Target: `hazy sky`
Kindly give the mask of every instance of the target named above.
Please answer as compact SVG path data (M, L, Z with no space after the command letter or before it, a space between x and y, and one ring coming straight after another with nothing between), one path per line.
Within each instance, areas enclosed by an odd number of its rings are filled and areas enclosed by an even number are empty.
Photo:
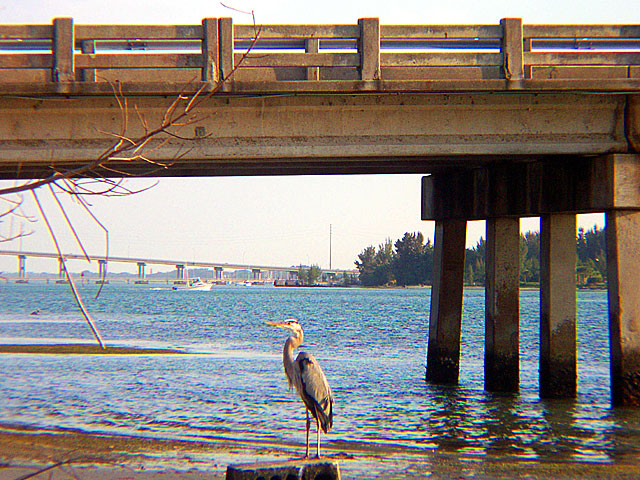
M379 244L389 237L395 241L407 231L422 231L425 236L433 238L433 223L420 221L420 175L398 175L392 176L260 177L231 178L165 179L147 192L128 198L93 198L93 212L110 232L110 255L220 262L232 262L279 265L317 264L326 268L329 262L329 229L332 224L332 264L334 268L353 268L356 257L366 246ZM257 23L334 23L355 24L360 17L375 16L384 24L498 23L502 17L522 17L525 23L640 23L640 11L635 0L591 1L536 0L464 1L359 1L227 0L225 4L241 10L254 10ZM229 10L216 1L68 0L13 0L0 2L0 23L50 23L53 17L72 16L75 23L164 24L199 24L204 17L232 16L235 23L252 23L249 16ZM7 220L0 224L3 233L21 228L34 230L34 234L17 241L0 244L1 250L55 251L42 220L34 223ZM104 253L104 233L81 208L67 200L68 209L90 254ZM42 191L41 196L53 221L65 252L78 252L61 219L55 215L54 202ZM484 232L484 222L470 222L467 243L472 246ZM56 262L30 260L27 265L29 271L56 271ZM603 226L603 215L579 216L579 223L588 228L596 224ZM17 259L0 255L0 271L16 271ZM523 231L539 228L537 218L521 221ZM28 194L25 199L26 212L37 217L37 212ZM135 268L110 264L110 271L131 270ZM71 269L96 268L75 263ZM146 180L130 186L149 185L153 182Z

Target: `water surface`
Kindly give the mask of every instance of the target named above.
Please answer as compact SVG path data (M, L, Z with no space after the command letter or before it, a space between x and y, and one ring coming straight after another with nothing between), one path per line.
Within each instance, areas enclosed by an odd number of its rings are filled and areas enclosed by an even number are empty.
M538 396L538 346L539 298L537 290L521 291L521 389L518 395L498 396L483 392L484 290L467 289L464 297L460 385L452 389L429 385L424 382L430 289L320 289L217 286L209 292L190 292L117 284L106 286L98 301L93 299L96 286L83 286L84 299L108 345L176 348L187 355L136 355L82 356L6 354L0 356L0 426L26 426L181 439L241 438L251 442L304 443L304 409L287 388L280 358L286 332L263 324L267 320L297 317L306 329L303 349L317 356L332 386L336 402L334 429L322 443L335 450L374 449L411 453L440 452L457 456L600 462L640 459L640 413L634 409L610 409L606 292L578 291L578 327L579 391L577 400L541 401ZM63 284L31 284L26 285L0 284L0 343L91 342L91 334ZM42 309L39 317L28 315L36 308Z

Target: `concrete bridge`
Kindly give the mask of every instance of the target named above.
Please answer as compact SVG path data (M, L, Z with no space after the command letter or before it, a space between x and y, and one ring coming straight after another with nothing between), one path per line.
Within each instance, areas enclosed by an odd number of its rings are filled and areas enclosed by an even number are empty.
M436 221L435 276L430 317L427 381L456 384L458 377L465 230L467 219L487 219L485 387L493 392L518 390L518 218L542 216L540 396L569 397L576 394L575 301L575 213L606 211L613 404L640 405L640 249L640 25L524 25L521 19L507 17L494 25L380 25L376 18L363 18L353 25L233 25L230 18L207 18L200 25L176 26L76 25L68 18L58 18L50 25L0 25L0 179L38 179L63 174L99 158L86 173L115 177L128 175L189 176L388 173L424 173L422 218ZM201 97L213 93L198 107L197 118L147 141L135 142L179 108L188 110L195 95ZM108 159L115 138L131 142L146 155Z
M224 271L241 270L251 270L251 280L272 280L276 279L293 280L298 278L299 269L304 267L290 267L249 264L244 264L160 259L91 255L89 260L97 262L99 267L98 276L103 280L107 277L108 262L136 264L138 268L138 283L146 280L146 265L172 266L176 267L176 281L185 281L185 271L186 267L212 269L215 273L215 280L224 280ZM62 264L64 260L56 253L0 250L0 255L18 257L18 281L23 283L27 280L26 271L26 262L28 258L45 258L59 260L59 280L66 280ZM321 274L328 279L333 279L347 275L356 275L358 270L324 269ZM63 254L65 260L86 260L85 256L81 254Z

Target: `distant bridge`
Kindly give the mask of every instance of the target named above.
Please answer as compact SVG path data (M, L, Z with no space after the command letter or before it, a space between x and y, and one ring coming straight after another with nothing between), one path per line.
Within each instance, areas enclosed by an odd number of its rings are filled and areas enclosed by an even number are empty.
M138 268L138 279L141 281L145 279L145 266L150 265L161 265L174 266L176 270L176 281L184 280L185 268L189 267L198 268L208 268L214 270L216 280L222 280L224 270L251 270L253 280L273 279L274 276L280 279L297 279L299 268L308 269L308 266L302 267L291 266L287 267L250 264L241 264L157 259L91 255L90 260L98 263L100 279L106 277L108 262L137 264ZM63 272L60 257L57 253L36 252L1 250L0 255L9 256L14 256L18 258L18 280L26 280L26 258L38 258L57 259L60 263L59 274L63 279ZM357 274L357 270L322 269L322 274L327 277L333 278L349 274ZM85 256L81 254L63 254L65 260L86 260ZM274 275L275 272L283 275Z

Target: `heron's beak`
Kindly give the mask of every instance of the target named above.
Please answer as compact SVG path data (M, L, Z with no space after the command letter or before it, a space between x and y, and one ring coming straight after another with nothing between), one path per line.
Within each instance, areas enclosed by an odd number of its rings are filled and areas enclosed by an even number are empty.
M266 321L266 324L273 326L279 327L283 327L284 326L281 322L275 321Z

